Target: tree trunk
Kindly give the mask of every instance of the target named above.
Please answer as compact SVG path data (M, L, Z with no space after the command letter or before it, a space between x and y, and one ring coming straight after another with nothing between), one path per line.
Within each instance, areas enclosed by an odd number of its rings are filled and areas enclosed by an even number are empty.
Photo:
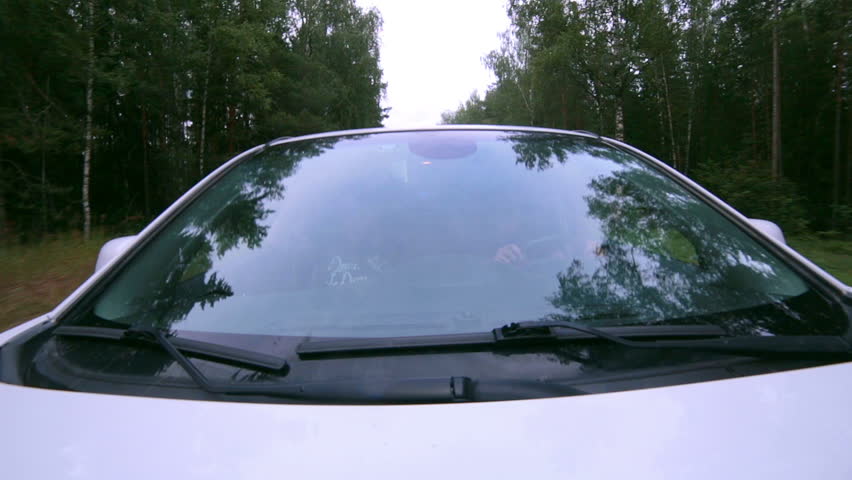
M0 240L4 240L6 238L7 230L6 232L7 220L6 207L5 198L2 185L0 185Z
M852 108L847 108L847 114L846 137L847 141L846 152L846 160L845 189L845 202L847 206L852 207Z
M599 98L595 97L595 101L597 109L598 125L597 133L602 134L608 130L604 130L603 109L603 102Z
M202 97L201 127L199 151L199 174L200 178L204 177L205 156L206 134L207 105L210 70L212 55L212 40L208 40L207 59Z
M841 200L841 183L843 179L843 174L841 162L841 152L843 96L843 83L842 79L845 66L845 59L842 44L838 46L838 59L836 67L835 102L833 168L834 177L833 181L832 210L832 229L838 229L838 210Z
M5 196L5 178L3 171L3 158L1 153L0 155L0 241L5 240L7 232L7 216Z
M765 139L765 141L761 142L760 160L763 162L768 160L771 165L772 159L771 157L773 145L772 126L773 117L772 106L772 95L770 90L768 93L768 97L763 103L763 108L762 117L765 123L765 127L761 129L766 132L760 137Z
M179 153L181 146L185 143L184 124L185 117L182 110L178 79L177 74L172 72L172 87L175 107L173 112L174 118L172 134L171 148L172 154L169 156L171 160L171 170L176 173L177 191L184 191L184 179L186 172L183 163L185 156Z
M231 156L234 154L235 146L234 134L234 130L236 126L236 108L232 105L227 106L228 118L227 122L228 136L228 155Z
M532 105L532 96L530 90L525 91L522 85L521 86L520 74L516 74L514 82L518 89L521 98L527 111L529 123L530 127L535 125L535 118L534 111ZM563 97L564 95L564 89L563 91ZM568 128L567 126L564 128Z
M142 126L143 160L143 187L144 207L144 211L146 218L150 216L149 176L148 153L148 139L147 116L147 111L143 106L142 115Z
M130 165L132 164L132 154L131 149L127 149L127 155L121 167L122 172L124 204L126 206L127 216L133 211L133 197L131 194L132 191L130 185L128 173L130 169Z
M45 137L48 126L49 113L50 109L50 103L45 108L42 120L40 140L41 172L40 184L41 206L41 229L43 234L47 232L48 226L47 190L46 171L46 164ZM46 87L47 95L50 96L50 77L48 76Z
M624 140L624 122L623 107L623 103L621 98L617 98L615 108L615 136L617 140L622 141Z
M659 129L659 138L660 158L662 158L663 153L665 150L667 144L666 139L666 130L665 126L664 113L663 114L664 107L661 101L661 105L659 107L658 117Z
M573 125L572 127L575 129L582 129L586 128L583 115L575 115ZM572 95L571 100L572 112L581 112L580 108L578 107L579 99L579 95L575 94L576 95Z
M758 149L759 142L757 130L757 116L758 94L754 92L751 104L752 136L751 134L752 142L752 162L757 164L759 160L759 156Z
M88 66L86 90L86 119L84 139L85 145L83 167L82 200L84 222L83 229L84 238L87 240L91 237L91 216L89 187L93 140L92 124L93 120L93 92L94 70L94 0L87 0L88 20Z
M852 208L852 105L848 105L848 99L846 110L847 114L845 130L847 143L846 148L846 168L844 185L845 191L845 202L848 208ZM848 37L844 37L844 41L842 42L843 48L841 54L845 59L849 54L849 48ZM845 1L843 11L843 18L849 18L850 2ZM843 28L842 32L847 30Z
M44 112L45 117L42 122L41 137L40 141L41 167L40 189L41 201L41 226L42 234L46 233L48 228L47 211L47 197L46 174L46 163L45 140L45 134L47 118L47 112Z
M692 132L694 117L694 104L695 91L693 86L690 92L689 106L688 110L687 131L684 161L684 174L688 174L690 169L690 162L691 146Z
M663 62L661 62L661 67L665 96L665 101L667 110L669 134L672 151L671 152L671 156L673 165L676 169L680 169L683 167L679 165L678 151L677 153L677 146L674 135L672 112L669 90L665 67Z
M778 0L774 0L774 16L772 28L772 70L773 84L772 103L773 107L772 112L772 176L773 180L777 180L783 176L783 168L781 146L781 94L778 25L780 18Z

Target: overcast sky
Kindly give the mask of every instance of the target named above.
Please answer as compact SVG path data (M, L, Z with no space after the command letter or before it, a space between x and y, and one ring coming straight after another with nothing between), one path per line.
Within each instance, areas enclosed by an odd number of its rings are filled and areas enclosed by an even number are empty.
M481 58L500 45L498 35L509 27L505 6L506 0L355 0L362 7L376 7L381 13L384 23L381 35L381 63L387 88L387 96L382 105L393 108L384 123L386 127L433 125L439 123L441 112L454 109L476 89L482 94L494 78L482 63Z

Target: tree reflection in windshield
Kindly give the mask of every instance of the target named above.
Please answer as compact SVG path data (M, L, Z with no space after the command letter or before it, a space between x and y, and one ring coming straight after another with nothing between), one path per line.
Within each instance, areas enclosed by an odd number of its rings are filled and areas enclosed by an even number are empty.
M563 135L545 134L524 134L522 135L508 135L503 139L512 143L512 149L516 155L516 163L525 165L529 169L535 169L541 171L551 168L555 164L564 164L571 154L583 153L595 157L605 158L621 162L621 156L615 155L616 151L596 140L585 137L571 137Z
M675 191L661 175L651 170L627 165L624 169L591 179L586 197L587 214L599 221L603 241L592 248L590 256L573 260L564 271L557 274L558 289L546 299L569 318L599 325L615 324L706 321L718 324L735 335L788 334L814 334L814 321L805 322L783 302L803 292L805 287L788 269L764 251L745 241L743 232L729 228L712 228L725 219L712 215L708 206L685 192ZM834 321L822 325L833 332L843 327ZM689 318L694 312L701 312L701 319Z
M410 134L392 133L355 145L336 145L337 140L305 141L269 149L224 176L154 240L134 261L130 279L119 278L94 309L101 318L146 322L186 330L288 334L328 331L344 335L363 334L362 319L417 317L437 309L507 316L509 321L534 318L554 309L570 319L606 325L712 321L737 334L810 333L814 328L837 329L838 322L803 320L789 302L808 290L800 278L711 207L647 164L595 138L545 134L477 133L483 137L480 157L424 160L402 148ZM507 221L512 204L527 222L518 221L518 236L530 260L493 269L493 251L504 241L489 233L488 220ZM488 264L472 260L470 269L432 261L416 263L446 242L450 230L459 231L466 256L487 258ZM366 267L375 255L388 261L382 272L345 285L329 276L330 259ZM389 336L401 329L392 321L378 326ZM287 311L286 321L268 316L268 312ZM422 331L431 331L439 321L423 321ZM303 157L324 157L298 168ZM495 308L497 290L506 307ZM457 228L440 228L452 217ZM448 330L480 327L451 325Z
M259 153L262 158L248 159L237 167L239 173L229 175L215 184L214 190L198 199L192 207L184 211L174 225L182 227L176 233L164 232L163 237L172 236L169 242L178 245L177 258L167 267L164 278L149 296L136 298L137 310L145 313L145 322L168 330L175 321L185 318L197 304L203 309L235 294L232 288L219 272L210 272L215 257L220 259L229 251L240 245L253 249L260 248L268 233L269 225L263 223L275 212L267 206L274 201L283 200L285 192L284 179L295 173L301 160L319 155L337 142L336 138L313 142L301 142Z

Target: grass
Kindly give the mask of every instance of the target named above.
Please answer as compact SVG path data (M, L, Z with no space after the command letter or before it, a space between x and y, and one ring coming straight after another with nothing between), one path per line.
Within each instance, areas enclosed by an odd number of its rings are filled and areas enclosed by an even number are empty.
M852 240L828 240L811 237L795 237L787 240L789 245L831 274L848 285L852 285Z
M106 240L106 235L100 233L94 233L91 240L85 242L80 234L65 234L46 239L38 244L26 245L4 245L0 242L0 331L4 330L51 310L92 274L100 247Z
M0 243L0 331L4 330L51 310L92 274L99 249L108 238L104 233L98 231L88 243L78 234L66 234L47 239L38 244L22 246L5 246ZM852 284L852 241L818 239L813 237L789 238L790 245L845 283Z

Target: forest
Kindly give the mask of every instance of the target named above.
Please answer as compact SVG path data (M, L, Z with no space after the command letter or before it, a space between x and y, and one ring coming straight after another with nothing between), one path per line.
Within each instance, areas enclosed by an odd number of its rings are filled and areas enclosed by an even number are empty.
M850 0L509 0L507 8L512 27L501 37L501 45L482 60L497 79L484 93L474 92L457 110L443 114L443 122L526 125L586 130L623 140L659 158L694 179L749 216L774 220L789 233L847 237L852 229L852 110L850 106L850 44L852 28Z
M387 113L380 104L385 88L379 63L379 33L383 22L378 11L359 8L353 0L69 0L0 0L0 238L29 243L56 232L82 231L87 238L92 228L109 226L126 233L137 231L206 174L240 151L275 138L338 129L380 126Z
M0 0L0 223L0 238L28 244L50 234L104 227L130 233L140 229L195 182L240 151L273 138L338 129L380 126L388 114L382 103L385 87L379 62L381 15L377 10L360 8L353 0ZM510 29L499 38L499 46L482 60L496 80L485 92L474 92L456 111L444 113L442 123L510 124L588 130L627 141L686 173L750 216L776 220L787 232L847 238L852 231L852 121L849 49L852 31L850 0L506 0Z
M386 85L380 63L381 13L348 0L0 0L0 323L0 330L49 310L90 275L100 247L108 238L136 233L200 179L240 151L275 138L339 129L381 126L388 116ZM440 118L443 123L531 125L590 131L625 140L677 168L750 216L775 221L784 228L789 244L847 283L852 283L852 110L850 106L851 0L505 0L510 29L494 39L495 50L481 59L495 82ZM410 67L426 61L412 56Z

